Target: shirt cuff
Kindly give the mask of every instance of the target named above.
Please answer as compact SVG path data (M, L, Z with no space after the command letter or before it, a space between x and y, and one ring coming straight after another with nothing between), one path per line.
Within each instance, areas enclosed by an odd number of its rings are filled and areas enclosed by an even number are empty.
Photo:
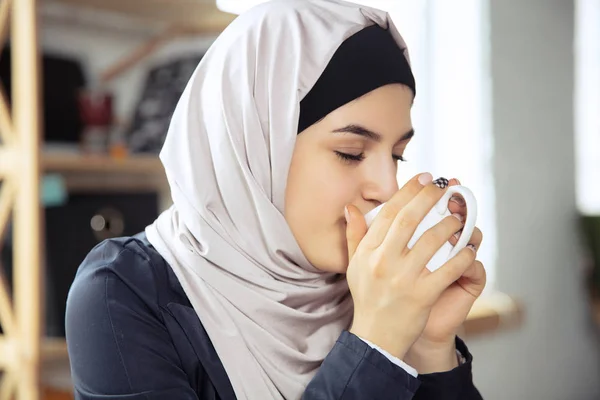
M389 361L403 369L412 376L416 378L418 374L417 370L391 354L385 350L367 340L359 337L362 341L369 345L372 348L378 351L386 357Z
M456 349L456 353L458 361L459 366L465 364L467 361L466 357L462 354L460 350Z

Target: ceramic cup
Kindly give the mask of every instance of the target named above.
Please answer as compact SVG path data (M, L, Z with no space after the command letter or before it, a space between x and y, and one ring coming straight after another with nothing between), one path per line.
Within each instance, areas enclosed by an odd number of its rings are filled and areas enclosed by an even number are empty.
M475 228L477 215L477 202L471 190L464 186L450 186L444 195L425 217L418 226L407 247L411 249L422 235L429 229L440 222L446 217L452 215L448 208L448 203L451 197L457 194L461 195L465 201L467 210L467 215L461 235L456 245L452 246L448 241L439 249L427 264L427 268L432 272L438 269L467 246ZM385 202L365 215L366 222L369 227L378 213L385 204Z

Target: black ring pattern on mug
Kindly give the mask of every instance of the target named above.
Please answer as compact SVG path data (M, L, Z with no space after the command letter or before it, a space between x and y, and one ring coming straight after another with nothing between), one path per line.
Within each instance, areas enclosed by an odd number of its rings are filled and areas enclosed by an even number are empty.
M449 180L445 178L441 177L437 179L432 182L441 189L443 189L447 188L449 184Z

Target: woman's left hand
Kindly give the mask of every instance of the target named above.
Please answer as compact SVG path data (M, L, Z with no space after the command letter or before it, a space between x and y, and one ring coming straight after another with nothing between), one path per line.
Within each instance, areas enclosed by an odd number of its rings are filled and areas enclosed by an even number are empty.
M475 261L467 271L455 282L445 290L433 307L426 326L421 335L405 356L404 361L416 369L421 374L448 371L458 366L455 343L455 338L461 326L466 319L476 299L481 295L486 283L486 272L481 262ZM467 210L461 197L449 203L449 208L452 213L459 213L466 219ZM482 232L476 227L469 242L478 250L482 241ZM450 185L461 184L455 179L450 181ZM457 238L452 238L450 242L453 246L457 243Z

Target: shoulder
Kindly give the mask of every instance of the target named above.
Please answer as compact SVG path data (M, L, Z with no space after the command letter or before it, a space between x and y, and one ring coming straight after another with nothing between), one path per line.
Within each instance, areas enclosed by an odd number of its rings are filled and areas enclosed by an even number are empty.
M107 297L107 300L120 301L125 294L132 295L155 311L162 306L172 302L190 304L182 288L168 264L160 254L152 247L143 234L130 237L125 237L105 240L91 250L81 264L72 285L69 295L68 302L72 302L73 297L79 297L78 301L94 292L95 296ZM103 285L106 290L102 293L96 286Z
M198 388L196 380L204 374L187 336L169 310L173 308L187 309L189 302L170 267L143 236L106 240L95 247L82 262L68 295L65 328L74 386L78 398L90 399L100 395L116 399L167 398L194 398Z

